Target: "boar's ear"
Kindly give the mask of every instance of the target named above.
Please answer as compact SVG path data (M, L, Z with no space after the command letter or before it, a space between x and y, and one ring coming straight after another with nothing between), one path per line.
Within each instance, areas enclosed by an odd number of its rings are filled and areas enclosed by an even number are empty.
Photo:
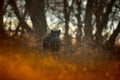
M51 30L51 34L52 33L55 31Z
M61 32L59 29L58 32L59 36Z

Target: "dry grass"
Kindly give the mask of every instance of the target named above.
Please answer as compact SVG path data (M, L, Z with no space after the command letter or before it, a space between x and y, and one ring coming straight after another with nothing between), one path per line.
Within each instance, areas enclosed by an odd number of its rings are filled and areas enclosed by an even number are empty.
M23 51L18 50L20 51L14 50L17 48L11 48L9 49L0 49L0 80L119 80L120 72L120 62L116 60L113 60L109 58L104 57L105 55L96 51L96 53L91 53L93 52L89 50L89 53L85 52L87 50L83 50L83 52L81 52L81 50L76 51L75 53L70 53L72 54L66 53L66 54L61 52L59 53L52 53L50 52L46 53L42 51L38 52L33 51L29 50ZM99 54L96 54L97 53Z

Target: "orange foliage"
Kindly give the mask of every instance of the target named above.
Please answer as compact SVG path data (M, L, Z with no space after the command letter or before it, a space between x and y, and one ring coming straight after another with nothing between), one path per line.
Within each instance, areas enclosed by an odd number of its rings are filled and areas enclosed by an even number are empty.
M88 64L82 64L80 65L73 62L74 63L70 63L64 60L61 61L60 59L54 57L49 54L45 56L42 56L40 55L42 52L38 54L32 53L32 52L28 54L24 53L12 52L7 52L9 53L4 53L4 55L0 55L0 80L118 80L120 75L119 73L120 69L120 65L118 61L114 62L108 63L110 62L104 62L104 61L98 64L92 62Z

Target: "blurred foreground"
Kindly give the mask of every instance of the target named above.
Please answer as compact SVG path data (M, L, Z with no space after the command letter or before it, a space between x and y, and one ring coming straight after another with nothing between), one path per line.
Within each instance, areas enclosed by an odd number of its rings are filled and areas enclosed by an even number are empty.
M99 52L89 53L86 52L90 50L86 50L86 49L82 52L79 50L75 52L70 54L68 53L61 53L63 52L56 53L39 51L26 49L18 48L17 50L17 46L15 47L11 47L7 45L7 47L3 45L0 49L0 80L119 80L120 76L120 62L118 58L119 57L115 57L106 53Z

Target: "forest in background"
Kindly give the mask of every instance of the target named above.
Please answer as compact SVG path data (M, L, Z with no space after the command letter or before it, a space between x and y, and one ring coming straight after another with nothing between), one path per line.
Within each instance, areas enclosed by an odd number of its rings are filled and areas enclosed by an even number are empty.
M89 46L92 47L96 46L102 48L106 50L110 50L117 46L118 47L120 46L118 45L115 46L115 43L120 44L119 34L120 30L120 1L118 0L34 0L36 1L32 0L31 1L27 0L0 0L0 28L0 39L4 40L5 39L11 39L10 43L11 42L16 42L13 40L19 41L20 45L23 41L23 44L30 44L30 42L33 47L40 47L42 42L43 37L48 33L49 33L51 29L56 30L60 29L62 33L62 38L64 38L62 41L65 48L68 48L68 44L70 46L73 44L75 47L75 49L82 46L84 43ZM73 41L71 43L71 40L75 40Z
M120 72L120 0L0 0L0 66L0 80L119 80ZM60 34L61 42L61 47L60 52L49 52L43 51L42 45L43 39L46 35L50 33L50 30L61 30L61 36Z

